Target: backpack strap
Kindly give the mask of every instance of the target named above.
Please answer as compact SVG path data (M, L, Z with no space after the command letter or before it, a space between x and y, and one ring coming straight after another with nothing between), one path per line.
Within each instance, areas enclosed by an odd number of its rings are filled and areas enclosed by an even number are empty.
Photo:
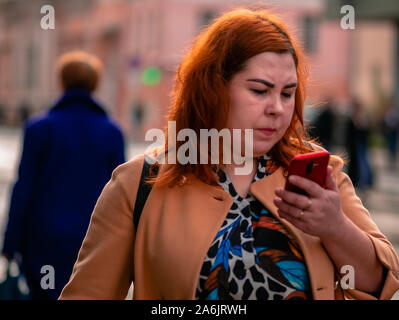
M151 165L144 158L144 162L142 171L140 179L139 186L136 199L133 214L133 218L136 231L138 226L138 225L143 208L150 193L152 188L152 185L145 182L150 173L149 171ZM154 170L157 175L157 169L156 171Z

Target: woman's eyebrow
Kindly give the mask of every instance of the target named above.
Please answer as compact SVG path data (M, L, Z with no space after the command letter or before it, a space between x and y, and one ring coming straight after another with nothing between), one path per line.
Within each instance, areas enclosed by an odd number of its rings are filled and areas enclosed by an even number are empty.
M284 85L284 89L293 88L297 86L297 83L291 83L285 86Z
M268 81L261 79L247 79L247 81L256 82L262 83L263 84L271 88L274 88L275 86L276 85ZM297 85L296 81L295 83L291 83L286 85L283 89L293 88L297 86Z

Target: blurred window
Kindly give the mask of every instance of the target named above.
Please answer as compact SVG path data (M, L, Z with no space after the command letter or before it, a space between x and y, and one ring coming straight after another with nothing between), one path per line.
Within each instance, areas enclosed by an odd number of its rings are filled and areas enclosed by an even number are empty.
M135 45L135 49L136 55L140 55L141 49L141 15L139 14L136 15L135 24L135 37L134 41Z
M157 47L157 43L158 34L157 36L158 28L158 12L154 11L151 11L149 15L149 20L148 25L149 33L148 48L152 50L156 48Z
M151 48L155 50L159 50L161 49L161 45L162 37L161 38L162 12L159 10L152 12L151 17L151 40L152 38L151 44Z
M161 51L162 33L162 18L163 20L162 11L160 10L158 10L154 16L155 32L154 41L155 43L154 48L159 51L160 49Z
M35 83L35 80L37 76L37 72L36 67L38 62L37 59L38 56L37 51L37 47L33 44L32 44L28 47L26 59L27 57L27 61L26 86L28 88L33 88Z
M206 10L205 10L200 13L199 22L199 29L201 30L211 23L217 16L217 12L213 11L215 10L208 9Z
M311 53L316 51L317 49L318 30L319 26L319 20L317 17L311 16L306 16L304 17L303 18L303 37L305 49L307 53Z

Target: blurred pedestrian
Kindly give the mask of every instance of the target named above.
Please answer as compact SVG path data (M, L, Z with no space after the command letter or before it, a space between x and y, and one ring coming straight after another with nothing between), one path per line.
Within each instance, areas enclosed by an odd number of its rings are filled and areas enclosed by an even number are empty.
M0 100L0 124L4 124L5 120L6 120L5 113L6 115L6 107Z
M139 101L138 101L134 103L133 112L133 121L134 125L141 126L143 120L144 112L144 108L143 104Z
M107 115L103 108L93 99L92 94L99 82L102 71L102 64L96 57L84 52L74 51L61 56L56 64L59 81L64 91L57 103L47 112L28 119L24 128L24 140L17 180L12 191L9 214L2 253L11 260L17 252L21 258L21 267L28 281L32 299L56 299L69 278L80 247L88 226L91 214L97 199L115 167L124 162L124 141L120 129ZM47 291L40 285L43 276L50 287ZM54 278L50 279L51 266L54 270ZM54 289L50 288L54 280Z
M311 124L312 128L310 133L313 138L318 139L322 146L331 152L331 149L333 140L334 118L335 120L334 109L331 99L328 99L326 104L322 106L321 112L315 119L313 124Z
M31 109L30 105L25 101L23 101L20 107L20 120L23 125L25 122L29 117Z
M133 135L136 140L141 140L142 136L143 121L145 113L144 106L144 104L139 100L138 100L134 102L132 109L132 122L134 130Z
M392 167L394 168L396 163L397 147L398 140L399 124L399 108L394 105L392 105L387 111L384 118L384 126L388 149L390 157L390 162Z
M368 143L370 132L370 122L364 109L360 102L357 98L352 98L350 109L351 113L348 118L346 130L346 147L349 157L348 174L352 181L354 186L362 189L366 189L372 186L373 182L373 174L369 159L369 150Z

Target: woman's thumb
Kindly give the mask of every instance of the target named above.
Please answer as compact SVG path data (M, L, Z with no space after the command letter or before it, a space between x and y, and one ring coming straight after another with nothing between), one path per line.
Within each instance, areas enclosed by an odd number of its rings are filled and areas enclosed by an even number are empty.
M326 180L325 185L326 189L333 190L337 190L337 186L334 178L332 174L332 168L333 167L329 166L327 168Z

